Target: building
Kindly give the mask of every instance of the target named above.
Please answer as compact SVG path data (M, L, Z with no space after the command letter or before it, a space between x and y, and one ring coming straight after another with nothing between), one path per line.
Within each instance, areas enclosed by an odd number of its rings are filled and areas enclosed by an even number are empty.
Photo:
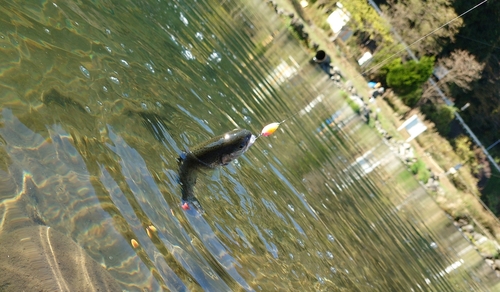
M351 17L350 13L346 10L340 2L337 2L336 6L338 7L328 16L328 17L326 21L330 26L334 34L334 35L333 39L337 38L340 33Z

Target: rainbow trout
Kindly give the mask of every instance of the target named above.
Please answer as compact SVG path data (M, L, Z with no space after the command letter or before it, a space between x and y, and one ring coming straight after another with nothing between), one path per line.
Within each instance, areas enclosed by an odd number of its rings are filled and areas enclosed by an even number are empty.
M198 172L202 170L212 169L229 164L233 160L239 157L254 143L256 138L250 131L243 129L236 129L211 139L192 148L190 151L182 153L179 159L179 177L181 188L183 209L186 203L191 203L198 211L203 212L203 209L194 195L194 186L196 182Z

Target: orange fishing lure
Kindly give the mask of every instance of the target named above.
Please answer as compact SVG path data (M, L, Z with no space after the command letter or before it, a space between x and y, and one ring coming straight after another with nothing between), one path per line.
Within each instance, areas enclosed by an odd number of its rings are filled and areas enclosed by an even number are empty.
M260 135L265 137L269 136L275 132L278 128L282 122L276 122L269 124L265 126L262 130Z

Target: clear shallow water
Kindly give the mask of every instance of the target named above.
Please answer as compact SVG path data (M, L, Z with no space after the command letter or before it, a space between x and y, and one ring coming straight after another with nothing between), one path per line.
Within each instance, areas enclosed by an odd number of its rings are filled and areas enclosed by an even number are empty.
M327 82L321 72L307 63L311 54L294 41L283 24L266 4L227 1L182 3L161 1L123 2L101 1L12 2L3 0L0 12L0 209L1 237L10 244L0 249L0 257L10 269L0 280L6 289L45 287L64 290L75 284L70 279L80 275L85 283L103 273L102 279L93 280L93 287L130 290L198 290L221 291L240 290L351 291L368 290L379 291L485 291L497 284L493 274L433 202L415 183L381 140L351 111L335 88ZM239 126L257 133L265 124L291 117L272 137L259 139L242 158L227 167L200 176L195 193L207 212L203 215L180 209L180 188L177 182L177 158L182 150ZM75 247L59 256L57 243ZM153 224L158 231L147 234L146 228ZM77 265L64 264L67 258L74 258ZM138 249L131 246L131 238L139 243ZM32 267L47 267L29 271L30 258ZM58 236L41 236L56 231Z

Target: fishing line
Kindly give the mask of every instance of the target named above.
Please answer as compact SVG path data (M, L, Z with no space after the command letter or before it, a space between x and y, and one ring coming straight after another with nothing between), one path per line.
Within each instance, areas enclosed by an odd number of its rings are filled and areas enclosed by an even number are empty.
M457 16L439 27L421 37L404 48L398 51L382 61L382 62L365 71L361 73L363 75L381 67L385 65L391 59L395 56L406 50L413 45L421 41L427 37L435 33L439 30L443 28L453 22L472 11L487 2L489 0L483 0L483 1L477 4L463 13Z
M256 140L262 136L266 137L271 135L272 134L277 130L280 125L293 118L300 114L301 111L296 111L296 112L290 115L280 122L277 122L271 123L265 126L262 130L260 134L253 139L252 144Z

